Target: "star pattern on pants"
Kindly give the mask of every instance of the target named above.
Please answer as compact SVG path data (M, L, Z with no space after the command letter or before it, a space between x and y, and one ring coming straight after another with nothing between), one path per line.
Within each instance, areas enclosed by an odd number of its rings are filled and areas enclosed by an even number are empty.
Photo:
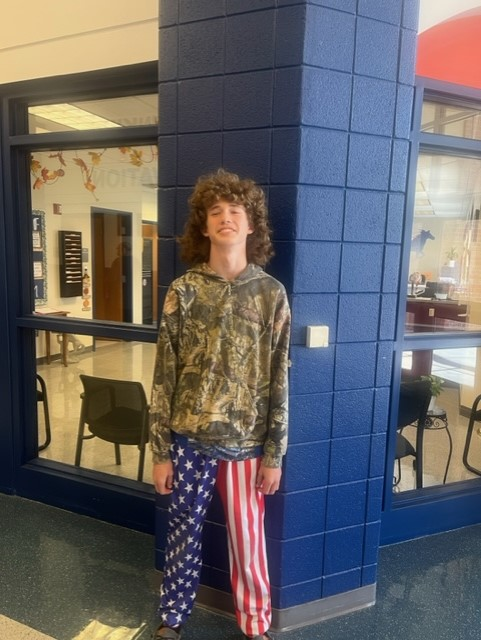
M206 514L212 498L217 475L218 461L201 455L197 450L191 450L192 455L186 457L185 448L174 442L172 449L175 473L171 503L169 509L169 526L165 559L164 576L161 588L159 612L163 623L170 626L181 625L191 613L195 598L200 577L202 564L202 542L201 537Z

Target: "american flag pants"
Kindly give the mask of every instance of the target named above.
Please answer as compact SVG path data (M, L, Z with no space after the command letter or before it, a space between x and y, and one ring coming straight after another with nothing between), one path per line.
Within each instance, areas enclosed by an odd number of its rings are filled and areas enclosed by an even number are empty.
M264 528L264 496L256 487L256 477L261 459L255 458L242 461L226 461L214 459L188 446L186 442L176 440L172 446L172 454L174 466L174 483L170 506L163 581L161 587L159 613L163 623L173 627L184 624L192 610L199 582L202 563L202 531L206 513L215 489L219 491L224 508L227 528L231 583L238 625L245 634L250 636L261 635L268 630L271 620L271 603Z

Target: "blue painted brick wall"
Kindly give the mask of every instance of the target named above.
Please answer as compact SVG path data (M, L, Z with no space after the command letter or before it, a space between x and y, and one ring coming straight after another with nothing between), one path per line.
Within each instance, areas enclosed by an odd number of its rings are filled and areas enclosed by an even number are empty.
M322 163L303 172L302 163L315 161L315 141L301 158L301 175L323 175L316 183L324 188L343 186L345 190L341 238L331 238L331 245L340 251L334 267L326 266L328 285L313 274L307 257L297 259L294 280L294 308L303 309L302 296L337 296L337 323L335 328L319 314L316 322L308 315L304 314L310 324L329 324L335 353L332 359L319 352L317 363L326 379L333 382L333 399L324 555L322 593L323 598L375 582L385 463L386 432L399 277L400 253L411 112L414 52L412 2L406 11L402 2L359 0L355 23L345 7L330 5L339 10L337 18L328 19L326 9L311 9L313 20L306 26L313 36L306 36L306 62L310 65L302 91L310 93L303 100L302 122L340 136L344 134L348 147L346 173L340 186L333 169L322 171ZM353 55L348 61L343 54L333 63L330 52L320 51L316 35L322 33L326 43L333 43L331 32L342 20L346 28L339 39ZM323 227L322 215L313 215L313 207L308 210L298 209L297 229ZM317 144L319 154L326 152L334 164L344 155L342 147L333 153L328 145ZM301 362L309 361L309 375L315 375L315 360L298 353ZM323 90L338 85L336 99L323 97ZM340 72L349 84L351 93L346 96L339 78ZM338 119L331 115L330 103L337 101ZM297 344L301 332L294 319L294 340ZM320 104L317 121L313 115L316 99ZM349 111L349 125L343 125L346 107ZM324 82L313 89L311 77ZM334 253L331 247L324 259L329 261ZM303 385L296 375L296 390ZM325 74L333 74L330 82L325 79ZM331 360L333 372L326 369ZM309 140L315 139L310 127Z
M293 318L290 382L290 441L280 493L267 501L267 528L274 608L283 609L375 583L376 576L393 347L395 329L413 84L418 0L182 0L160 0L159 131L159 226L162 294L171 278L182 270L173 236L181 232L187 212L186 201L197 175L223 166L260 181L268 194L276 255L268 270L285 283L291 299ZM228 590L228 578L220 504L213 503L209 516L204 584ZM330 343L326 349L308 349L305 345L307 325L329 325ZM158 563L162 561L164 505L159 503Z

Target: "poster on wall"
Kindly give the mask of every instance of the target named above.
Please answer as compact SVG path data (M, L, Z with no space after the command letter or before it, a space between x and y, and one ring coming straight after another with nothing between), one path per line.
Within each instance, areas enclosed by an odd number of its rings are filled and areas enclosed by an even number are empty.
M33 210L32 215L32 247L33 269L34 295L35 307L41 306L47 304L47 281L46 258L46 243L45 220L45 212L40 210Z

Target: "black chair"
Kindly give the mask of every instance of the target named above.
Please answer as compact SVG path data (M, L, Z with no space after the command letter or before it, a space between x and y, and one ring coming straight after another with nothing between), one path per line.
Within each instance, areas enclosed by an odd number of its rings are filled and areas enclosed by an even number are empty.
M80 467L83 441L96 437L114 444L116 465L121 465L120 445L134 445L138 447L140 452L137 479L141 481L143 477L145 450L148 439L148 405L143 385L138 382L117 380L95 377L81 374L80 377L84 390L81 396L82 400L75 459L75 465ZM85 428L86 424L90 433L85 436Z
M481 395L478 395L475 399L473 403L470 415L467 431L463 456L463 463L466 468L477 475L481 475L481 469L477 468L473 466L468 462L468 458L472 437L472 436L476 421L481 423L481 409L478 409L479 404L481 401Z
M36 378L39 386L37 386L36 395L37 403L41 402L43 404L44 418L46 437L45 442L41 445L37 446L39 451L43 450L48 447L51 441L51 431L49 411L48 400L47 393L46 384L43 378L38 374L36 374Z
M395 460L397 461L398 475L393 485L398 486L401 479L401 459L412 455L415 470L416 488L423 488L423 442L428 408L432 395L429 381L419 380L401 381L400 390L397 429L397 434ZM417 427L415 446L402 434L402 430L409 425Z

